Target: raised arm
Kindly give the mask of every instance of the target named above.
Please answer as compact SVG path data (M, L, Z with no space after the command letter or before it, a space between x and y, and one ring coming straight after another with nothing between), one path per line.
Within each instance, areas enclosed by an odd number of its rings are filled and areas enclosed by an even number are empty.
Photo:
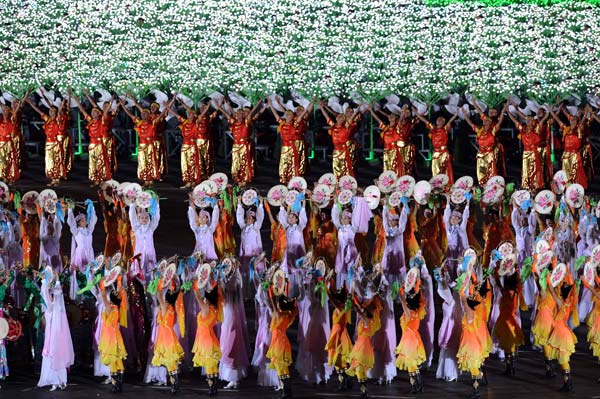
M245 214L244 209L241 203L239 201L238 203L236 213L236 219L240 229L244 229L246 227L245 220Z
M87 89L83 89L83 92L87 99L93 107L100 108ZM79 102L77 98L75 96L74 98L79 105Z
M150 220L149 224L152 231L156 230L160 221L161 214L160 213L160 203L158 198L155 199L156 203L156 211L154 215L150 218Z
M269 98L267 98L267 102L272 114L278 123L282 122L281 121L281 118L277 111L274 107L271 99Z
M128 117L134 122L136 122L137 118L129 111L125 105L123 100L121 99L120 98L119 103L121 106L121 107Z
M86 120L92 119L91 118L90 116L80 102L78 97L74 96L73 98L77 105L80 111L84 116Z
M219 221L220 207L218 206L214 206L212 213L211 219L210 230L213 234L215 231Z
M77 231L77 226L73 212L72 208L68 208L67 215L67 223L70 229L72 235L75 235Z
M135 204L130 204L129 207L129 218L132 228L134 231L138 229L140 227L140 223L138 217L137 212L135 208Z
M324 104L325 103L321 101L320 104L320 108L322 113L326 120L328 125L333 126L334 122L332 120L330 116L326 110Z
M303 231L306 226L308 221L305 207L303 205L302 207L299 214L299 226Z
M385 125L385 121L384 123L382 120L372 108L370 104L368 108L368 109L375 120L381 125Z
M502 124L507 113L508 102L506 102L501 112L496 125L498 130L499 130Z
M35 111L43 118L47 116L44 112L42 112L40 108L39 108L28 98L25 99L25 100L31 107L34 111Z
M264 199L261 199L261 201L257 209L256 214L256 220L255 225L258 232L261 228L264 220Z
M468 115L468 113L464 113L465 119L465 120L469 126L470 126L473 131L477 131L478 127L474 122L473 124L473 122Z
M134 96L130 93L128 93L127 96L131 99L135 106L138 110L139 112L143 112L143 107L139 104Z

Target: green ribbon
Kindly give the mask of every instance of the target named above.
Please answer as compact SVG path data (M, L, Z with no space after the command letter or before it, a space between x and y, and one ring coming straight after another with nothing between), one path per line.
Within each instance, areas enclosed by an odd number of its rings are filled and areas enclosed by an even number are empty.
M156 295L158 286L159 277L158 276L151 280L150 282L147 289L147 292L153 295Z
M586 257L584 256L580 256L580 257L576 259L575 264L575 271L577 271L584 265L586 261Z
M193 285L193 281L188 281L184 283L183 283L181 287L184 291L186 293L191 290L191 289Z
M468 273L464 272L456 279L456 284L454 288L454 290L458 292L462 290L463 285L464 285L467 274Z
M549 273L550 273L548 268L547 268L543 270L540 276L539 281L540 286L544 292L546 291L547 287L547 277Z
M86 292L90 291L96 284L98 284L102 277L100 274L97 274L94 279L88 282L84 287L77 291L77 295L81 295Z
M400 288L399 282L394 282L392 286L391 296L393 301L397 298L399 294Z
M320 289L321 293L320 292L321 299L321 307L325 307L327 296L327 290L323 281L319 281L316 285L314 289L314 293L317 293Z
M532 264L533 260L531 256L525 258L522 264L520 276L522 282L528 279L532 272Z
M13 199L14 209L18 210L21 206L21 195L19 191L15 191L13 197Z

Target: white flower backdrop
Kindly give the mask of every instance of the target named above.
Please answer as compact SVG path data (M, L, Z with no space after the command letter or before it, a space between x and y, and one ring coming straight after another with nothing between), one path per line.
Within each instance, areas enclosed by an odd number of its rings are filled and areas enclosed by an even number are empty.
M275 92L283 93L294 88L307 97L349 94L357 90L366 99L373 101L393 92L432 102L451 92L471 92L489 104L494 104L511 93L545 102L574 93L597 93L600 85L600 8L584 3L566 3L545 7L523 4L500 7L485 7L477 4L457 3L442 7L432 7L424 0L248 0L226 1L110 0L3 0L0 6L0 89L22 94L28 87L44 86L60 90L102 87L120 92L129 91L141 95L154 88L179 91L198 99L216 90L237 91L253 99Z

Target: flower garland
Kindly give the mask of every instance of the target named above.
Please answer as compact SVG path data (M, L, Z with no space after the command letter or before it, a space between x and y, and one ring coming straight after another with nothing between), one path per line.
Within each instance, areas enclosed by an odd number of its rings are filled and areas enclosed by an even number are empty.
M308 98L357 93L365 100L379 99L392 92L433 103L450 92L472 93L490 105L512 93L545 102L574 93L597 93L600 80L600 9L585 2L562 2L545 7L529 4L515 4L504 7L482 7L479 3L461 2L442 7L430 7L429 3L442 0L287 0L273 1L257 0L185 2L166 0L4 0L0 6L0 17L5 23L0 26L0 89L20 95L29 87L45 86L65 92L71 86L77 94L83 89L99 87L140 96L155 88L179 91L197 100L216 90L236 91L253 100L274 92L283 93L295 89Z

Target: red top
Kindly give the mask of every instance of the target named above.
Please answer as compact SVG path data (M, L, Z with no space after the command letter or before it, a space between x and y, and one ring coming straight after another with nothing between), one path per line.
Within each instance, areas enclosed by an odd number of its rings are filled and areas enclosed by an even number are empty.
M135 123L135 129L138 134L139 139L139 143L146 145L153 143L156 138L156 129L151 121L144 121L136 118Z
M304 140L304 137L308 128L308 124L307 120L304 118L295 122L296 127L295 132L295 136L294 140Z
M495 138L496 131L495 127L491 127L485 132L483 127L477 130L477 141L479 148L479 152L488 152L492 150L496 142L496 136Z
M582 143L577 131L573 132L570 127L565 127L563 131L564 137L564 152L576 152L580 151Z
M339 126L338 125L330 126L329 133L332 137L333 144L334 146L334 150L340 150L342 151L346 149L345 146L347 142L348 142L350 138L351 132L347 127L343 125Z
M381 125L382 132L381 133L381 137L383 138L384 146L384 150L392 150L396 148L396 143L399 136L397 130L393 128L388 125Z
M196 139L210 140L210 124L213 118L212 116L206 116L202 117L198 117L196 120Z
M179 127L181 131L184 145L195 145L195 140L197 136L197 128L196 124L192 122L188 119L183 118L179 118L180 122Z
M409 121L408 122L400 123L397 126L398 136L398 140L402 141L406 144L407 144L411 143L412 139L412 133L415 126L414 122Z
M279 134L281 135L282 143L285 146L293 146L293 141L297 139L297 126L293 123L289 123L282 121L279 126L278 129Z
M542 138L539 132L538 128L531 129L527 129L527 127L521 126L516 126L520 132L520 137L524 147L524 151L536 151L540 144Z
M234 144L247 144L249 137L249 125L245 122L235 122L232 120L230 120L230 129L233 136Z
M88 122L87 128L90 140L90 144L101 144L102 138L106 136L106 127L103 123L102 118L95 119L87 118L86 119Z
M449 128L443 127L444 128L430 127L430 136L434 150L435 151L447 151L448 138L448 134Z
M59 117L52 119L45 115L42 117L45 122L43 126L46 137L46 142L50 143L54 143L58 141L58 136L61 136L65 134L67 124L64 117Z

